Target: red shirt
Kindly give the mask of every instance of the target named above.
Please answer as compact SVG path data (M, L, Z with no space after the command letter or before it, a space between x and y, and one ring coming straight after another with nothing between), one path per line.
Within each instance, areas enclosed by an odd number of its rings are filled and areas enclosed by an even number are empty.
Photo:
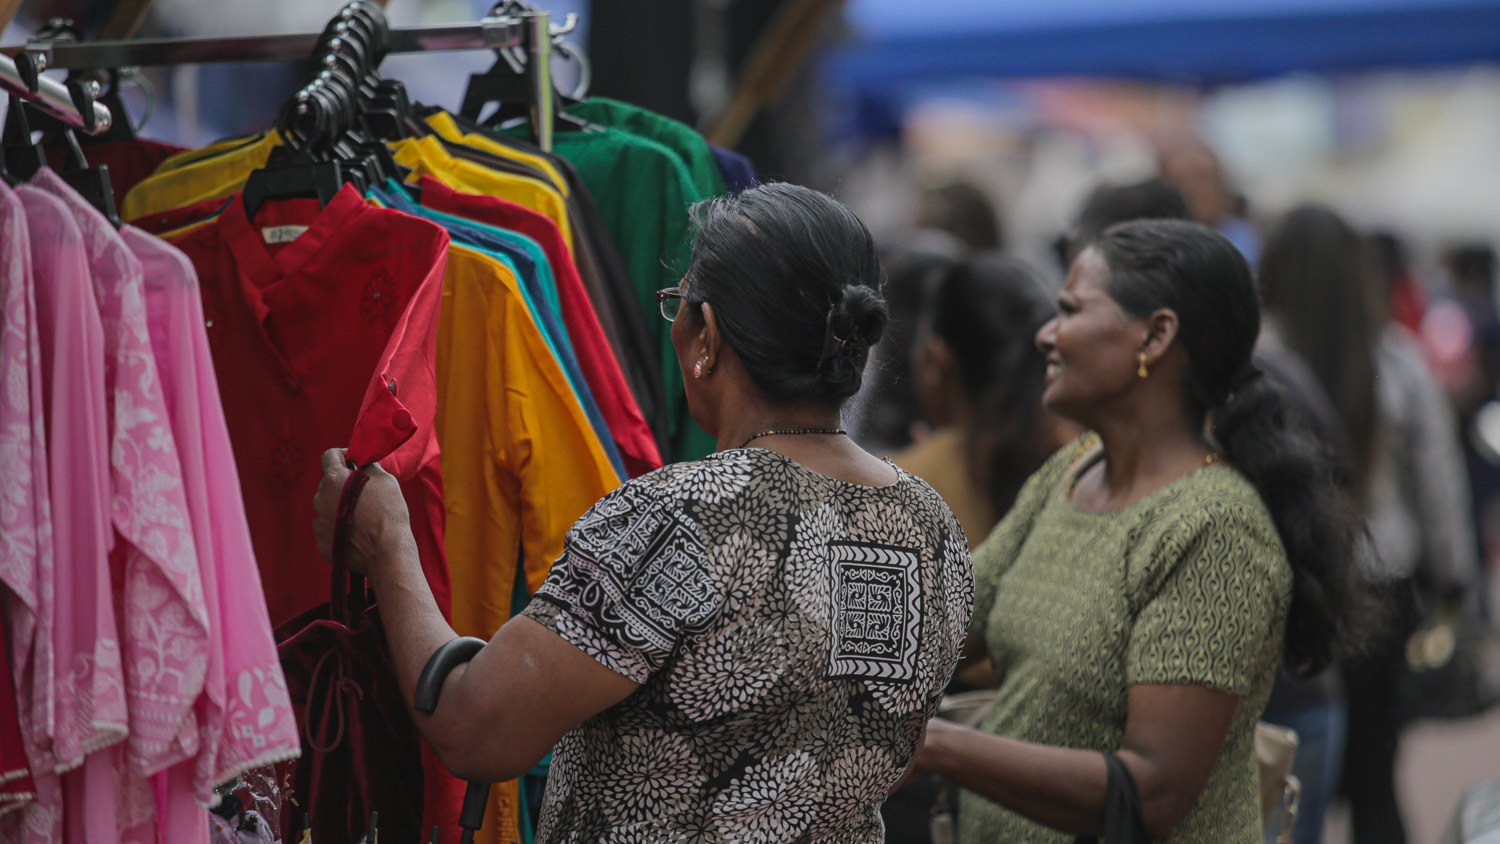
M632 478L661 467L662 461L654 436L624 376L565 243L555 223L546 216L499 197L472 195L456 191L427 176L421 181L421 204L425 207L524 235L537 242L546 256L556 280L563 321L584 376Z
M279 624L329 599L330 568L316 553L310 506L320 478L320 453L327 448L347 444L356 463L377 460L402 482L425 575L446 617L450 603L449 579L442 548L443 506L435 425L435 333L449 238L443 228L398 212L368 205L347 185L325 209L312 199L266 203L252 226L237 196L215 220L182 236L175 243L193 262L200 278L207 331L272 624Z

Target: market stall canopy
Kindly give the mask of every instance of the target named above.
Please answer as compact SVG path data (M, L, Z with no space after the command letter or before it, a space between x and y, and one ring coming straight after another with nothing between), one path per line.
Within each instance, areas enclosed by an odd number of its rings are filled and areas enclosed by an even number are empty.
M1336 71L1463 64L1500 60L1500 0L925 0L850 0L847 17L854 33L829 57L832 76L867 98L885 89L964 78L989 77L1092 76L1191 82L1231 82L1296 71Z

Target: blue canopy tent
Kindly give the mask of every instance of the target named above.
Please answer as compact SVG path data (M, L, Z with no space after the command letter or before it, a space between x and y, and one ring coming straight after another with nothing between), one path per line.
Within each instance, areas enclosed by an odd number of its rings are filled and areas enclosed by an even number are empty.
M909 99L913 90L973 78L1071 76L1127 78L1192 83L1234 82L1297 71L1327 72L1461 64L1500 60L1500 0L924 0L850 0L847 14L854 33L827 58L831 81L849 90L866 110L875 102Z

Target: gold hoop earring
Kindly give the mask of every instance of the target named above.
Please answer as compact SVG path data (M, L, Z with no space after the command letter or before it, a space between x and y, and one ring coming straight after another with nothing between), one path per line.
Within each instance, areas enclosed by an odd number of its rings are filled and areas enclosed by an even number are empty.
M1139 353L1139 363L1137 371L1138 378L1145 379L1150 375L1146 365L1147 354L1143 351Z

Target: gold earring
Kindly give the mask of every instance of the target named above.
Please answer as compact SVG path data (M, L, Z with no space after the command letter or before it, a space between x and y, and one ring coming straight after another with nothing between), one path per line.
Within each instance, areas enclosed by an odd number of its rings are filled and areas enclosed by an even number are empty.
M1137 371L1138 378L1146 379L1149 374L1146 364L1147 354L1143 351L1139 353L1139 363Z

